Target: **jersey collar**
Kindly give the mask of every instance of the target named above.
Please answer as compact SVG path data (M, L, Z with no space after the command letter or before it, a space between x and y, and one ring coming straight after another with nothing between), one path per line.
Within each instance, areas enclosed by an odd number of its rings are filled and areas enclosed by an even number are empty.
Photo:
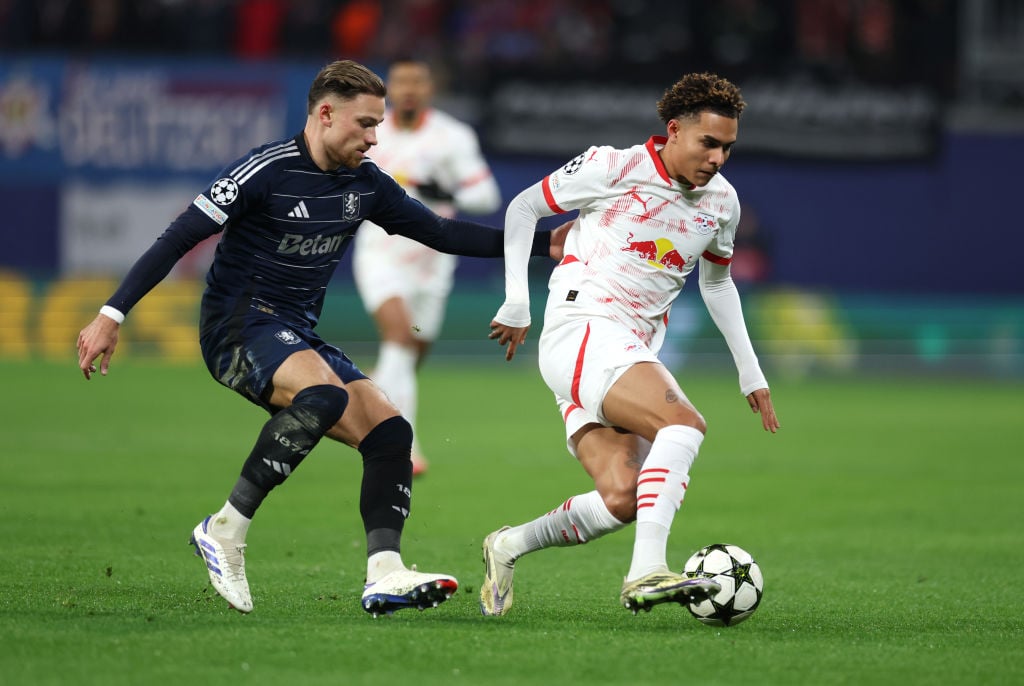
M663 180L671 185L672 180L669 176L662 160L658 154L658 149L667 145L667 137L655 135L650 137L646 144L646 147L651 157L656 169Z
M667 143L667 137L658 135L655 135L650 137L646 144L646 147L659 174L665 182L671 186L678 184L675 180L670 177L661 158L658 154L658 150L664 147ZM696 185L690 184L686 188L691 191L696 189Z

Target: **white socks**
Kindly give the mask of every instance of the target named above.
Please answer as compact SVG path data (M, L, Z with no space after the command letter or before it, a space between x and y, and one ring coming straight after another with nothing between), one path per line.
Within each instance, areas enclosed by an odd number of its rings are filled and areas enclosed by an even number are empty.
M373 380L387 395L414 429L416 425L417 395L416 363L417 355L415 348L385 341L381 343L378 357L373 374Z
M374 583L389 573L398 569L405 569L400 553L393 551L381 551L368 557L367 563L366 584Z
M236 543L244 543L251 520L239 513L228 501L220 511L210 518L209 531L218 538L227 539ZM366 583L373 583L392 571L405 568L400 553L393 551L381 551L370 556L367 561Z
M530 522L511 528L499 537L501 550L515 559L527 553L547 547L580 545L626 526L608 511L597 490L571 497L554 510Z
M705 435L691 426L675 425L660 429L639 475L637 490L637 520L633 556L627 580L633 580L652 572L667 570L666 551L668 538L673 520L683 500L689 480L689 471Z
M226 502L219 512L212 516L208 528L209 532L219 538L225 538L237 543L244 543L251 520L240 513L230 502Z

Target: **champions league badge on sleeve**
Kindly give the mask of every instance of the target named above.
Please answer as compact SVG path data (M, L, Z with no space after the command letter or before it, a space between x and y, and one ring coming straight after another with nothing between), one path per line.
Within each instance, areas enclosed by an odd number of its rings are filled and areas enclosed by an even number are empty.
M224 206L231 204L238 197L238 185L233 179L225 177L216 181L212 186L210 192L210 196L215 203Z
M565 164L562 169L562 172L568 175L574 174L580 169L584 162L585 154L583 152Z

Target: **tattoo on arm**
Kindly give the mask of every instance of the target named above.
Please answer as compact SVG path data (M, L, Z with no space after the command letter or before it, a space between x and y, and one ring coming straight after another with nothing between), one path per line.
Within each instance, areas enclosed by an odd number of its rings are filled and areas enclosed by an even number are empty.
M665 395L665 399L667 403L672 404L670 403L675 403L679 401L679 397L672 390L668 390Z

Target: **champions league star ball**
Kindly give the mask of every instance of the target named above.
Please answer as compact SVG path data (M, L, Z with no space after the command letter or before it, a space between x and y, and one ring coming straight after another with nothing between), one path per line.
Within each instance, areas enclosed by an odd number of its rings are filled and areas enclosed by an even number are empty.
M685 564L682 574L689 577L708 577L721 584L721 591L704 601L688 605L690 612L703 623L715 626L731 626L739 623L751 616L760 603L763 592L763 577L759 566L750 554L738 546L730 544L714 544L705 547L693 554Z

